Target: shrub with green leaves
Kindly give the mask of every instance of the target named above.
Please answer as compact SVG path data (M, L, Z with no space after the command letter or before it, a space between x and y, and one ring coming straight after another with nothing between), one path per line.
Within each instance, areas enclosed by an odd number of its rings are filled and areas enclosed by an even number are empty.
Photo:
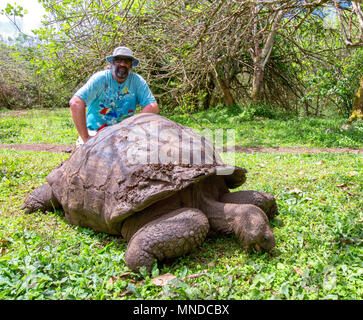
M53 68L52 59L43 47L39 44L34 43L34 40L30 40L26 37L19 37L13 45L0 43L0 71L2 75L0 79L0 106L12 109L39 108L51 108L67 106L69 100L73 93L73 84L69 79L65 79Z

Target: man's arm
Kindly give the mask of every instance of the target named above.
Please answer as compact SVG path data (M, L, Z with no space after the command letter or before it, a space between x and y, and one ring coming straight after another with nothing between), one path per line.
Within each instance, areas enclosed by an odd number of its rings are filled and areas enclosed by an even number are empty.
M153 102L145 106L141 112L142 113L157 113L159 112L159 108L157 103L155 102Z
M85 143L92 137L88 135L88 130L86 124L86 106L84 101L80 98L76 96L73 96L69 103L70 107L71 113L72 118L80 137L81 137L84 143Z

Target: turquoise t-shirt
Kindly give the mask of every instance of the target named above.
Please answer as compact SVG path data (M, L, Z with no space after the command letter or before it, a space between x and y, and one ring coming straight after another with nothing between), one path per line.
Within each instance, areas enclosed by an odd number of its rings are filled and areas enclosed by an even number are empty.
M104 70L96 73L88 80L86 84L77 91L75 95L82 99L86 103L86 107L88 107L86 119L88 129L93 130L100 130L106 126L115 124L120 122L124 119L133 115L137 105L140 105L142 108L151 103L156 101L149 88L145 80L139 75L131 72L123 83L121 84L114 80L110 70Z

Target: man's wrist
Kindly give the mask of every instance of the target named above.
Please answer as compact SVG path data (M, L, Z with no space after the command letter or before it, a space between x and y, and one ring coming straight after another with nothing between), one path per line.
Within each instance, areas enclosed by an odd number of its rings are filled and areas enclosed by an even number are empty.
M88 134L86 135L82 135L81 138L82 139L84 143L90 139L92 137Z

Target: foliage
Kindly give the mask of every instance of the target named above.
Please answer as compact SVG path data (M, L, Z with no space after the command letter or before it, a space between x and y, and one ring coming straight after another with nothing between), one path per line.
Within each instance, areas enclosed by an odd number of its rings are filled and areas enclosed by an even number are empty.
M325 57L329 55L341 63L334 70L334 75L340 75L343 68L352 63L348 57L343 61L337 48L343 44L338 30L333 32L323 27L323 15L313 13L318 11L327 1L306 1L272 3L259 7L249 2L238 5L232 1L218 1L214 4L207 1L159 1L89 1L85 4L75 0L63 1L43 0L48 16L43 27L36 32L46 57L46 70L57 72L58 79L74 90L94 72L106 66L105 57L118 45L123 44L132 47L143 63L136 70L144 76L161 103L170 107L193 106L192 110L207 109L221 103L231 105L248 99L255 81L256 66L263 65L264 71L261 79L265 90L264 100L274 107L278 105L286 110L296 112L301 104L306 107L306 114L310 113L315 100L326 102L326 90L337 105L341 103L335 99L342 97L344 110L349 108L349 93L355 90L354 85L347 88L346 82L354 83L359 69L352 75L346 70L344 79L338 84L330 83L323 76L320 82L324 82L324 90L317 90L312 86L304 87L311 77L316 77L315 68L322 71L326 65ZM319 64L300 68L313 54ZM328 47L323 46L329 32L336 44ZM230 21L224 28L220 28L222 21ZM306 50L313 43L314 50ZM314 41L309 40L314 34ZM299 36L295 39L296 31Z
M11 4L7 3L6 7L5 8L0 10L0 14L5 14L8 16L12 15L13 16L17 16L22 17L29 12L21 6L20 5L14 6Z
M0 44L0 68L1 72L0 83L0 106L12 109L37 108L50 108L66 106L70 97L74 93L70 93L70 84L65 81L55 69L51 67L53 65L49 61L51 58L40 45L37 45L26 37L20 35L15 44L11 45Z
M36 31L35 43L25 49L23 45L3 47L7 62L2 64L5 76L0 87L2 105L9 108L21 103L26 106L42 107L66 105L71 95L94 72L106 67L105 56L109 55L115 47L121 44L131 47L142 62L136 71L146 79L160 104L170 108L182 108L190 112L205 110L218 104L233 105L249 103L252 98L289 112L321 115L328 111L349 114L362 69L362 58L359 35L362 28L358 5L340 1L337 7L339 23L327 23L328 8L335 5L333 1L293 1L265 2L262 6L250 1L238 3L231 1L153 1L115 0L82 2L77 0L58 1L52 0L41 0L47 12L47 17L43 22L43 27ZM20 16L24 14L23 7L8 7L2 14ZM349 33L343 37L341 31L347 30L347 21L349 21ZM18 84L16 76L21 75L25 80ZM23 98L20 93L25 86L27 94ZM24 60L24 50L29 52Z
M342 42L334 34L338 30L327 30L331 36L317 40L313 36L310 41L301 42L302 48L298 55L305 56L300 65L295 65L292 67L300 69L298 74L305 85L304 95L301 102L310 104L310 109L306 112L318 115L324 113L329 108L331 112L337 112L347 117L351 113L354 96L359 86L360 77L363 72L363 52L361 48L353 49L347 49L342 46ZM318 30L323 28L323 25L318 24L312 29L303 29L299 31L305 35L308 33L317 36L325 34ZM316 52L322 52L317 59ZM335 55L330 54L334 50L336 51Z

